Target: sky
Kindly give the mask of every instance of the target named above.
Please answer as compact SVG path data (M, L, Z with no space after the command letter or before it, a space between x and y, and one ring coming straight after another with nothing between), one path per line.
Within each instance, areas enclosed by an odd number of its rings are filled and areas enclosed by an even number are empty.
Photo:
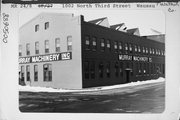
M140 30L140 34L143 35L147 35L151 34L151 29L157 30L163 34L165 34L165 14L160 10L128 10L102 9L98 9L80 10L49 10L40 10L38 9L34 10L30 9L32 10L25 10L19 13L19 25L20 27L27 22L42 12L46 12L63 13L72 13L76 16L79 15L83 15L86 22L87 21L92 20L104 17L107 17L110 25L122 23L126 23L125 24L128 29L135 28L139 28Z

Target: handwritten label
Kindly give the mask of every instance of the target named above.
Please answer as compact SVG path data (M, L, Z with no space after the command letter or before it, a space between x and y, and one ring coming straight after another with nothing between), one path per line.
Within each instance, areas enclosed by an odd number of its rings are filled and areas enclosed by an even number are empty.
M9 14L4 13L2 14L3 16L3 42L6 43L8 42L9 28L9 21L8 23L9 18Z

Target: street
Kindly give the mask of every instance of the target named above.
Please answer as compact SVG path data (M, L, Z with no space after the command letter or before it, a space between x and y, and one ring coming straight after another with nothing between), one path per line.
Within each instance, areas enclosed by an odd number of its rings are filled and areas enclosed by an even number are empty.
M19 108L21 112L50 112L83 113L161 113L164 111L165 107L165 82L161 82L157 83L154 83L141 85L122 88L119 88L108 90L91 91L87 92L78 92L58 93L36 92L19 92Z

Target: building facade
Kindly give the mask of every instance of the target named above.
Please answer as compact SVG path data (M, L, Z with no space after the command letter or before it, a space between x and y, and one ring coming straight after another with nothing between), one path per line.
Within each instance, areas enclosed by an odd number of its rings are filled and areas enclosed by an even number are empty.
M142 80L154 79L160 77L165 77L165 45L162 43L133 35L104 26L98 25L91 22L85 22L83 16L75 16L71 14L42 13L24 25L20 28L19 61L20 76L21 80L25 82L26 85L58 88L79 89L90 87L103 86L132 82Z

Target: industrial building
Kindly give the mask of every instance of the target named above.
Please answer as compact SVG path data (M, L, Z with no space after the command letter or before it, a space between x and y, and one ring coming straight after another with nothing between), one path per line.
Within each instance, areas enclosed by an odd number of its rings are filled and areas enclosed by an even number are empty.
M107 17L86 22L83 16L74 16L73 14L61 13L42 13L37 16L22 26L19 31L20 40L19 45L19 61L20 79L25 82L26 85L58 88L79 89L90 87L105 86L132 82L144 80L155 79L159 77L165 77L165 43L152 40L133 34L128 33L124 24L114 25L109 25Z

